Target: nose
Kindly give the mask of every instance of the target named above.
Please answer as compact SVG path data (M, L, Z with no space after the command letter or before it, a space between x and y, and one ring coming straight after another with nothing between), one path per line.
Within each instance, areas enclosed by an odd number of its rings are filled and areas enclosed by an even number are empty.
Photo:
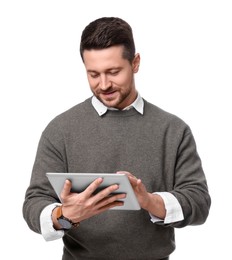
M100 80L99 85L101 89L105 91L106 90L110 88L111 87L111 83L108 78L107 75L103 74L100 75Z

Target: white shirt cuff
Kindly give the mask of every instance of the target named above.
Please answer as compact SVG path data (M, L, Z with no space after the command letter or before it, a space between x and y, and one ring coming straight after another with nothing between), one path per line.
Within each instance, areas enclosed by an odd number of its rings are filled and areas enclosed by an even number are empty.
M183 220L184 218L182 209L178 201L174 195L168 192L156 192L153 194L157 194L162 197L163 200L165 205L166 213L165 219L163 220L149 213L151 217L151 220L153 223L162 221L165 223L163 224L168 224L179 221Z
M62 230L55 230L53 226L53 223L51 215L53 209L56 207L62 205L59 203L53 203L55 204L51 204L45 207L41 213L40 217L40 221L41 231L42 235L46 241L50 241L62 238L64 234L64 231Z

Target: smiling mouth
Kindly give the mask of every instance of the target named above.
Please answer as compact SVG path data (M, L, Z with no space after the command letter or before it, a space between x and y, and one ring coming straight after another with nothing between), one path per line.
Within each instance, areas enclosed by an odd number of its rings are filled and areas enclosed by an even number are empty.
M109 97L107 98L112 97L114 96L114 95L117 91L111 91L107 92L102 92L101 95L105 97Z

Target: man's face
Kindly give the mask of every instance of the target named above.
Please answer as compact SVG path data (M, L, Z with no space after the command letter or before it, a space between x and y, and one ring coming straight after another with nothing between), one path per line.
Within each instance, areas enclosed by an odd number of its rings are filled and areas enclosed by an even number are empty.
M103 103L107 106L122 109L129 105L136 99L137 93L135 87L134 79L134 75L138 70L140 59L139 54L135 55L135 57L132 64L127 60L122 57L123 50L123 46L115 46L100 50L85 50L83 54L84 62L90 87L94 95Z

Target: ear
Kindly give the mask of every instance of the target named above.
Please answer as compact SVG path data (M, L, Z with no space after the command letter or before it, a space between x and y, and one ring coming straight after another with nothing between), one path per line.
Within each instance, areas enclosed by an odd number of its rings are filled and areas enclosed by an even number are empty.
M136 54L135 55L135 56L132 62L132 68L134 73L137 73L139 69L140 61L140 54L138 53Z

